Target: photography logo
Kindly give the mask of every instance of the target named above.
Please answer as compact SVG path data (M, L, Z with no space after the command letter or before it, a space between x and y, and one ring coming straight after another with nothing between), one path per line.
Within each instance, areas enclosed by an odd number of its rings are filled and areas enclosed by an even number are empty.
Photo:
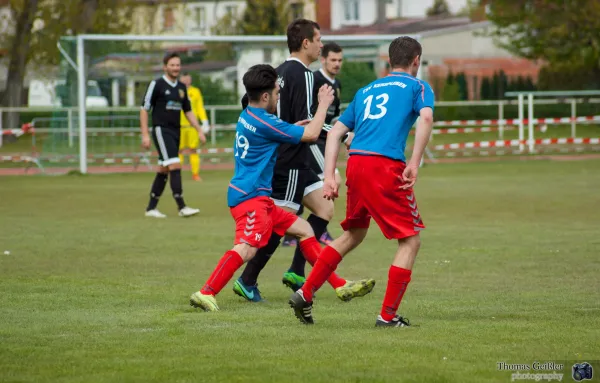
M577 363L573 365L572 370L572 376L573 380L578 381L591 380L593 377L593 368L587 361L582 363Z

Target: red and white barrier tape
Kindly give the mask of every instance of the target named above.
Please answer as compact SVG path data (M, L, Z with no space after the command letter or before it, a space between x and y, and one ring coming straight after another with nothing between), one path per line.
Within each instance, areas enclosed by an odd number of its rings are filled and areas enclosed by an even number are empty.
M24 134L31 132L32 133L35 131L33 126L30 122L25 124L24 123L20 129L8 129L2 130L2 135L13 135L17 137L19 137Z
M494 126L503 125L518 125L520 121L519 119L487 119L485 120L464 120L442 121L438 121L434 122L434 126L475 126L490 125ZM540 118L532 120L534 124L557 124L575 122L600 122L600 115L595 116L570 117L556 118ZM529 123L529 119L524 119L523 121L524 125Z
M522 144L527 144L529 140L520 140L517 139L513 140L501 140L489 141L471 142L447 144L435 145L433 150L448 150L461 149L482 148L511 147L518 146ZM600 144L600 138L549 138L547 139L538 139L534 140L534 145L550 145L573 144L597 145Z
M112 163L133 163L145 158L158 156L158 152L140 152L136 153L105 153L89 155L88 158L88 162L101 162L109 164ZM19 155L0 155L0 161L10 161L15 162L26 161L30 161L35 158L53 163L66 162L79 162L79 156L74 154L60 155L46 155L42 154L36 157L28 155ZM220 154L233 153L233 148L205 148L196 150L200 154Z
M483 157L511 155L520 155L527 154L518 150L512 149L506 150L502 149L498 150L485 151L481 150L477 151L449 151L440 153L440 156L445 157L464 157L479 156ZM564 147L560 148L554 147L543 147L536 149L536 153L580 153L588 151L588 149L581 147ZM594 147L589 150L596 152L600 151L600 147Z

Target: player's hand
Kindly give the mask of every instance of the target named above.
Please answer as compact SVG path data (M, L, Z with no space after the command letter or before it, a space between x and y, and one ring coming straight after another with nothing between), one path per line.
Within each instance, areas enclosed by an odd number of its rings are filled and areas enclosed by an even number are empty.
M294 125L303 126L305 126L310 123L311 120L307 119L303 120L302 120L295 123Z
M409 163L403 172L402 177L402 181L405 183L399 188L404 190L409 189L413 187L417 179L418 171L418 167L417 165L413 165Z
M150 139L149 135L144 134L143 136L142 134L142 147L145 149L150 149Z
M318 98L319 104L324 104L328 106L332 104L334 100L334 89L330 86L326 84L319 89Z
M348 134L348 138L347 139L344 143L347 149L349 149L354 137L354 133L353 132L349 132Z
M204 133L200 131L199 134L199 139L202 144L205 144L207 141L206 137Z
M323 194L324 198L328 200L334 200L339 196L338 191L339 191L337 181L336 183L335 178L333 179L324 179Z

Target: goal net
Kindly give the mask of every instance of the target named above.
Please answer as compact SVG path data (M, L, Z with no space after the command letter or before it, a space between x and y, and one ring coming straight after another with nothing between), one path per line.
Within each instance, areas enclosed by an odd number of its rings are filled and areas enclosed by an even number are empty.
M48 163L57 165L78 163L81 171L86 172L88 166L113 164L142 165L154 165L156 161L152 151L145 151L140 147L139 116L140 106L148 84L163 74L162 57L169 52L178 52L182 62L181 72L191 74L192 84L201 90L208 119L212 128L206 145L199 149L202 156L210 157L211 162L231 161L231 134L241 110L240 100L244 93L242 77L252 65L266 63L276 67L289 57L285 36L219 36L207 37L175 36L171 37L107 35L88 35L62 39L59 46L62 59L58 76L48 84L55 110L32 119L36 132L37 149L41 158ZM389 43L396 36L323 36L323 43L335 42L343 48L343 65L338 78L342 84L341 98L343 106L350 101L358 89L388 72L387 52ZM319 60L309 67L316 71L322 66Z

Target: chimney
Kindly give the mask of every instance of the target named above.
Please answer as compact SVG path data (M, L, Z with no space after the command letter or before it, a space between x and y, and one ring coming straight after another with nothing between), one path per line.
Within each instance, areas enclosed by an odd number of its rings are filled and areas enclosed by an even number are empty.
M386 11L386 7L387 1L385 0L376 0L377 3L376 24L384 24L387 22Z
M331 0L315 0L316 14L316 21L319 25L322 30L331 30Z

